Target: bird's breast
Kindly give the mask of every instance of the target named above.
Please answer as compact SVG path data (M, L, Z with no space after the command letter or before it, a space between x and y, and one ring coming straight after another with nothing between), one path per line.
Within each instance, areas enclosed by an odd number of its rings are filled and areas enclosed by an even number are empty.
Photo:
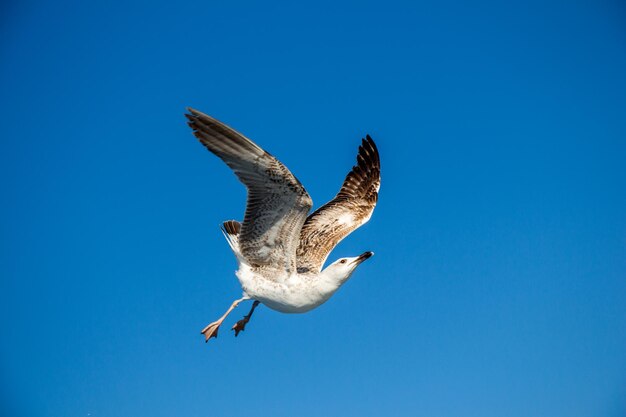
M319 288L314 279L296 274L290 275L266 277L253 271L243 271L239 270L237 274L243 289L246 294L252 298L259 301L268 307L274 310L285 313L303 313L311 310L317 307L323 303L329 298L331 294L326 294Z

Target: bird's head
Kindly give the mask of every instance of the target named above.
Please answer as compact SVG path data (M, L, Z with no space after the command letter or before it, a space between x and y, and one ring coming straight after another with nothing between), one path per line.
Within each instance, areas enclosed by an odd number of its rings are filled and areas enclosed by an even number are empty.
M374 255L374 253L368 251L356 257L341 258L326 267L321 273L328 279L340 285L344 283L352 274L359 265L367 259Z

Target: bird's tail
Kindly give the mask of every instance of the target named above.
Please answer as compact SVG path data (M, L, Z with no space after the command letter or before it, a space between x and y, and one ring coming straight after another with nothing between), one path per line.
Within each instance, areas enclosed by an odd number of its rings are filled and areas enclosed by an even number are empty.
M221 229L229 245L237 257L237 258L241 258L241 253L239 249L238 235L241 229L241 224L237 221L233 220L229 220L222 223Z

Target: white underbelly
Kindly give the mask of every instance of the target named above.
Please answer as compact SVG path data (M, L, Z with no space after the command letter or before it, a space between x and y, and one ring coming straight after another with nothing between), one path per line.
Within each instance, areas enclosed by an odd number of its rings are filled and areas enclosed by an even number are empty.
M274 310L285 313L303 313L312 310L328 300L330 294L327 296L314 286L314 282L305 281L298 276L274 280L270 280L261 276L254 274L249 271L244 271L240 270L237 274L245 294Z
M257 297L257 299L263 304L273 310L285 313L295 314L296 313L304 313L309 311L315 308L322 303L312 304L307 304L289 303L282 300L278 300L274 299Z

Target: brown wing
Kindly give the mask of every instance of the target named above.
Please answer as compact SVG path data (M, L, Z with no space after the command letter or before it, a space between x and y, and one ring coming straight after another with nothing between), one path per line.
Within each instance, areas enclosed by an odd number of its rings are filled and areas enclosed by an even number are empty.
M362 141L357 158L357 163L348 174L338 194L329 202L312 213L307 219L301 231L300 242L296 255L298 271L302 273L315 273L320 271L328 255L342 239L369 220L376 205L380 186L380 161L378 151L373 140L368 134Z
M224 161L235 173L248 190L246 210L238 239L240 251L246 261L253 266L264 266L292 271L296 268L295 256L301 228L312 205L312 200L302 185L290 171L279 161L250 140L224 124L196 110L189 108L190 114L186 115L194 134L204 146Z

